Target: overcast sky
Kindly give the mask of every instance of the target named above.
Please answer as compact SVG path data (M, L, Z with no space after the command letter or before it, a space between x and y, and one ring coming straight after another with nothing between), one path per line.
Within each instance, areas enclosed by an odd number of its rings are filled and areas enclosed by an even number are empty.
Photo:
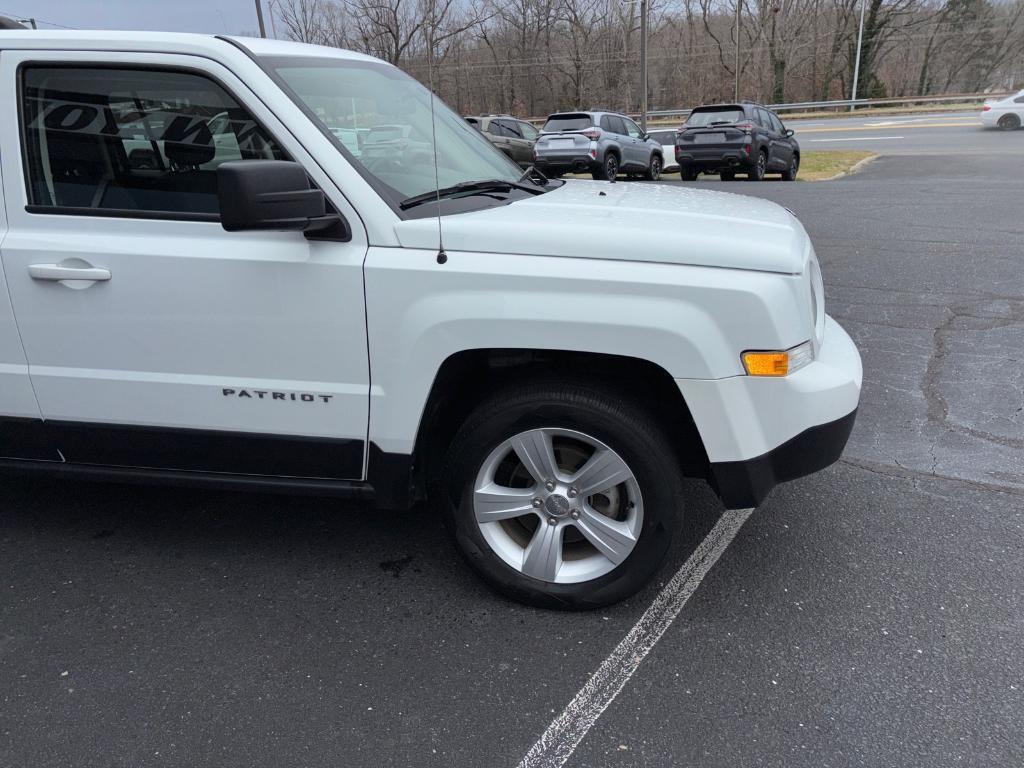
M258 29L255 10L255 0L0 0L0 15L25 18L35 17L40 28L53 28L57 25L83 29L154 30L237 34L244 33L255 34ZM267 0L262 0L264 15L268 13ZM267 16L268 35L271 20Z

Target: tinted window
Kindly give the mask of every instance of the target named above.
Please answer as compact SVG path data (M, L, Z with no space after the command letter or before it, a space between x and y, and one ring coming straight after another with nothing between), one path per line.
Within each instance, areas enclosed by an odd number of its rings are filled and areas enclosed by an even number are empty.
M781 133L785 133L785 128L778 116L773 113L769 112L769 116L771 120L774 130L781 134Z
M604 115L601 119L601 128L612 133L620 135L626 135L626 129L621 118L613 115Z
M686 122L686 127L706 127L717 123L730 124L743 121L745 117L742 109L738 107L722 107L718 108L701 108L691 113Z
M628 135L634 138L638 138L641 136L642 132L638 126L631 119L625 118L619 118L623 124Z
M660 130L652 132L649 134L652 139L666 146L675 145L677 134L675 130Z
M493 120L488 124L487 132L495 136L508 136L509 132L503 127L499 121Z
M517 124L515 121L501 120L500 123L505 135L512 138L522 138Z
M1020 96L1016 98L1014 100L1015 103L1024 103L1024 96Z
M593 121L590 115L581 113L577 114L563 114L550 116L545 123L542 130L546 132L571 131L576 131L583 130L592 126Z
M762 127L769 131L773 130L771 120L767 112L762 109L758 108L753 111L756 122Z
M108 68L28 67L23 72L23 116L30 204L38 206L171 213L218 213L216 167L225 161L244 159L285 159L284 153L252 117L221 87L204 76L176 71L146 71Z

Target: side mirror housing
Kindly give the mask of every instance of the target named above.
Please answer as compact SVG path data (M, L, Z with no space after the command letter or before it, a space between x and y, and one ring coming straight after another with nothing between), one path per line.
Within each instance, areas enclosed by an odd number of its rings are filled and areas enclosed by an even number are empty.
M301 165L295 162L274 160L240 160L224 162L217 169L218 195L221 223L226 231L276 230L301 231L314 239L349 240L351 234L343 218L338 213L329 213L323 192L310 186L309 180Z
M791 129L787 129L785 133L786 137L791 137L795 135L795 131Z

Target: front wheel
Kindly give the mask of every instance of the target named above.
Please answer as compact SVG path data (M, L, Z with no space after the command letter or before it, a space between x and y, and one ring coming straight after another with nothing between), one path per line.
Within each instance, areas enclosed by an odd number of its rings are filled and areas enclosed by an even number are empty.
M782 172L782 179L785 181L794 181L796 180L799 168L799 155L794 154L786 171Z
M656 181L660 178L662 167L662 160L660 155L652 155L649 166L643 177L649 181Z
M682 476L671 444L653 418L641 406L620 394L562 380L503 391L477 407L453 439L441 478L441 512L459 550L474 570L499 592L524 603L550 608L585 609L608 605L634 594L652 578L663 560L682 514Z
M592 175L595 180L605 180L614 181L618 174L619 170L619 164L617 156L609 152L602 164L597 170L593 171Z

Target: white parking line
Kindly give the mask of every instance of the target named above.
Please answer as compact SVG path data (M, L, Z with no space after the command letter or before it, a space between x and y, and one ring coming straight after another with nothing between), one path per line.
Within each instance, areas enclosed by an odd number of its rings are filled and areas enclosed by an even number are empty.
M619 693L680 612L708 572L734 538L753 510L748 509L725 512L706 537L662 590L625 637L604 661L558 717L549 726L520 762L517 768L561 768L598 719Z
M884 140L901 140L906 137L900 136L886 136L884 137L864 137L842 138L818 139L806 139L805 141L814 143L829 142L861 141Z

